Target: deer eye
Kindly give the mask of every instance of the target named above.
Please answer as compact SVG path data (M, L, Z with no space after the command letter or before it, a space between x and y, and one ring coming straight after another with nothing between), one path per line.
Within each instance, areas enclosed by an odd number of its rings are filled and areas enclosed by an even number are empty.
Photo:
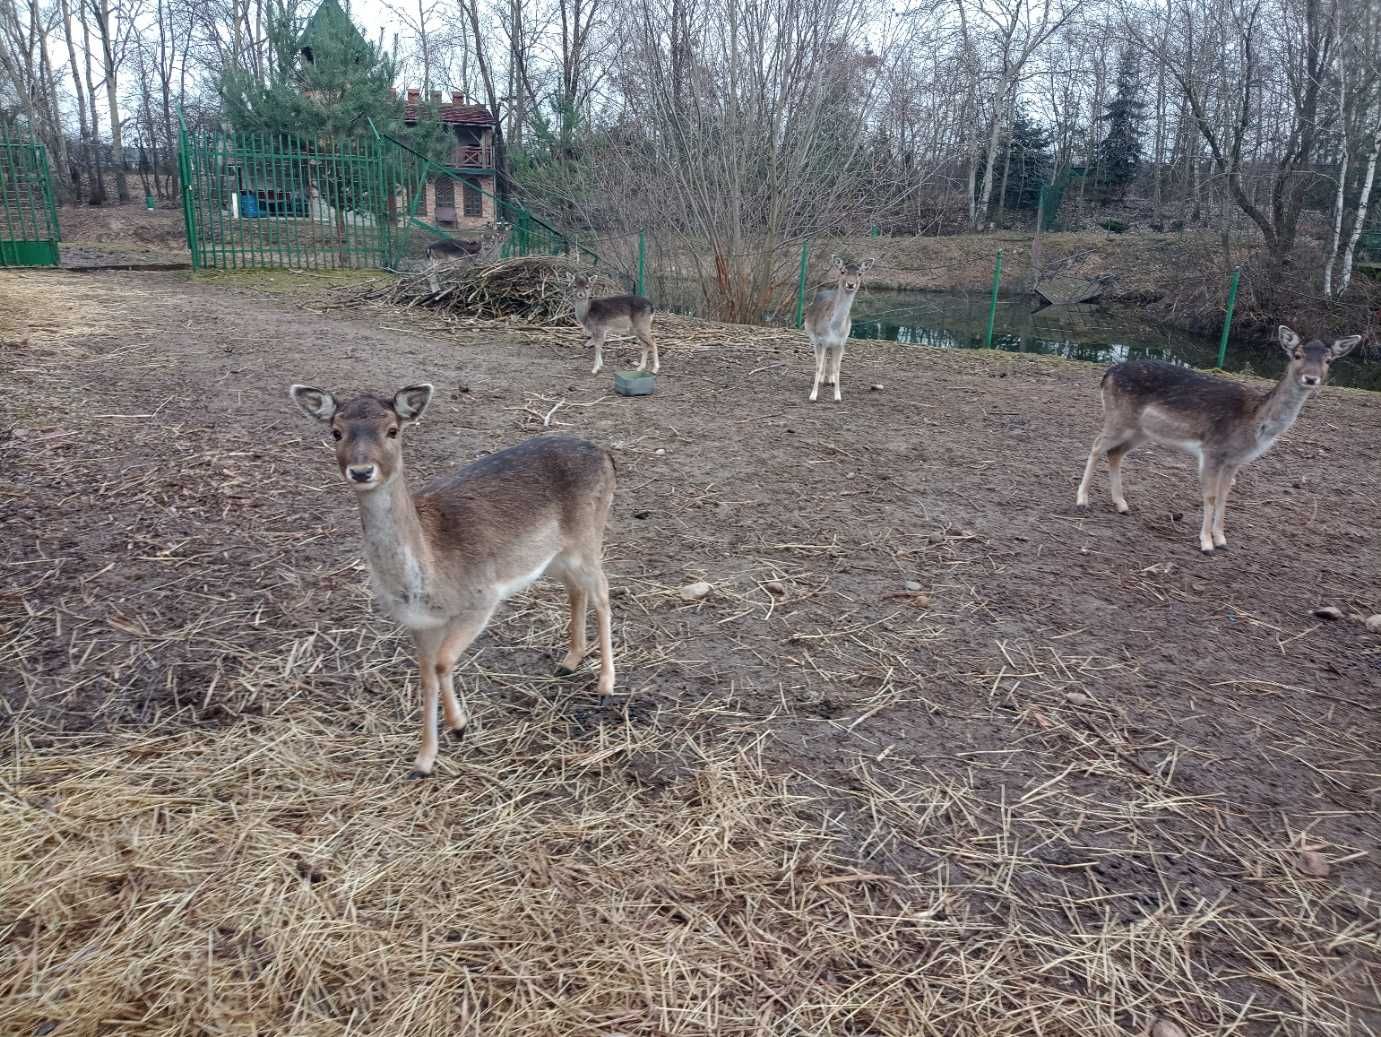
M332 429L332 435L334 440L338 441L342 439L342 432L338 429Z
M388 438L392 439L397 438L399 430L397 427L392 427L388 429L387 434Z

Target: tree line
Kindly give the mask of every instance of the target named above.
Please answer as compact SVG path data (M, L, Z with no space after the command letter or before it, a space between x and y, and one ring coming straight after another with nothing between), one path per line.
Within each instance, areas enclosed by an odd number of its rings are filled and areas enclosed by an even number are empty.
M389 86L462 93L491 109L504 162L503 185L553 220L600 240L645 229L695 242L705 256L702 277L727 294L747 285L725 310L751 311L791 261L791 245L810 237L878 228L889 233L933 234L1032 224L1036 208L1059 197L1065 210L1158 227L1217 231L1226 257L1246 241L1281 278L1302 261L1318 267L1309 289L1331 298L1348 290L1374 194L1381 141L1381 4L1351 0L928 0L902 7L874 0L380 0L389 30L365 41L369 52L339 66L327 103L303 104L298 38L318 0L6 0L0 7L0 124L36 132L53 155L67 200L129 199L131 179L162 198L173 195L178 111L199 127L317 118L321 131L347 132L362 111L390 117Z

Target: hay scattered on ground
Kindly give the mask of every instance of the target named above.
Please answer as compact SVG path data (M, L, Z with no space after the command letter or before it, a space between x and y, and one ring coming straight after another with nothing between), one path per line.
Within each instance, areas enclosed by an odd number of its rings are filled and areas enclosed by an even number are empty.
M1351 1033L1339 962L1374 949L1376 932L1327 924L1346 896L1291 872L1282 854L1207 841L1184 851L1251 867L1267 908L1249 917L1220 902L1187 901L1159 878L1159 855L1127 859L1089 849L1084 858L1053 865L1040 844L1023 845L1014 827L1034 823L1057 835L1056 804L1073 794L1059 783L991 803L964 784L860 761L851 790L822 790L874 818L872 842L912 841L934 857L932 869L910 876L865 871L835 853L829 827L808 821L815 806L763 769L748 744L714 746L696 733L705 719L688 710L673 727L612 718L592 727L559 698L521 710L480 704L473 740L444 756L440 778L408 785L396 777L413 747L412 726L300 705L222 730L107 735L30 753L0 781L0 872L3 882L0 1031L16 1034L632 1034L1123 1035L1166 1017L1197 1033ZM1140 804L1083 803L1088 839L1204 808L1149 792ZM1144 906L1097 893L1099 874L1126 866L1146 871ZM1212 975L1204 963L1227 953L1235 966Z

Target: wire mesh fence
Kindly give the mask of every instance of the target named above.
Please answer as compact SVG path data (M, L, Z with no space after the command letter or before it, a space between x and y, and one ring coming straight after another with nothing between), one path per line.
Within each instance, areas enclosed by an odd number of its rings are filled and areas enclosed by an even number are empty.
M0 136L0 266L58 266L60 233L54 199L52 179L44 146L33 139Z

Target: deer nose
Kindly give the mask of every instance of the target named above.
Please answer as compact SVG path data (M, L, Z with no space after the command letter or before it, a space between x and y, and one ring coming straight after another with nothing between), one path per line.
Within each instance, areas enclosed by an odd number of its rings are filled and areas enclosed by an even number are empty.
M1316 386L1320 383L1320 379L1316 376L1312 375L1304 375L1301 379L1302 383L1307 386Z
M348 475L351 481L359 483L366 483L372 480L374 477L376 469L372 463L368 465L352 466L348 467Z

